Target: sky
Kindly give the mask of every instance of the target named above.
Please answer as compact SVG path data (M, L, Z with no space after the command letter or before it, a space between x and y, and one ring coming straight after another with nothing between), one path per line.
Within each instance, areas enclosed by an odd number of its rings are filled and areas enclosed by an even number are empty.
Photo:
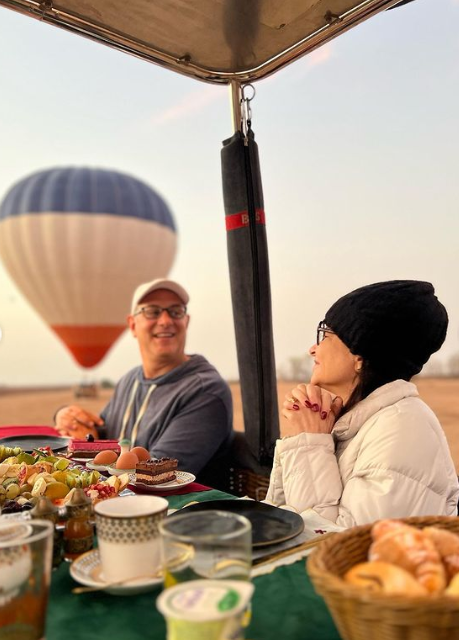
M259 149L263 183L271 277L276 368L286 371L292 357L303 356L314 341L316 325L336 298L357 287L377 281L402 278L430 280L449 313L450 325L446 342L435 360L437 367L459 352L459 296L458 285L459 197L458 162L459 136L459 0L420 0L378 15L256 85L256 96L252 103L253 128ZM191 295L187 352L204 354L228 380L238 377L226 248L220 160L221 142L233 134L228 88L196 81L0 7L0 202L14 183L36 171L57 166L90 166L118 170L138 177L159 192L169 204L178 228L178 252L169 276L184 284ZM0 262L0 386L55 385L109 379L114 381L140 361L135 341L126 331L99 366L89 370L82 369L24 298Z

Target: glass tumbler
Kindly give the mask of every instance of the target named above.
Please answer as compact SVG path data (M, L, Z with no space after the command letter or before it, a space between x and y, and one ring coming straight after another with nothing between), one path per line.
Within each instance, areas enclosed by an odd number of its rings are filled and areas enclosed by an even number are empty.
M0 522L0 639L41 640L45 639L45 625L49 586L51 577L54 525L49 521L43 520L19 521L11 519Z
M186 512L186 509L163 520L160 524L162 562L165 588L190 580L203 579L231 579L250 580L252 531L250 521L245 517L233 513L215 510Z

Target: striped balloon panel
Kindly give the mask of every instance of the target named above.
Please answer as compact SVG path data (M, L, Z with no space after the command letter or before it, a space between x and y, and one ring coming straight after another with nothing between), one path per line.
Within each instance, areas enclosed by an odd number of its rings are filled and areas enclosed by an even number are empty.
M25 213L59 212L63 215L70 215L75 211L92 215L96 212L103 212L117 216L138 218L154 221L175 231L176 227L171 213L166 203L151 187L134 177L114 171L101 169L77 168L56 168L38 172L16 183L6 195L0 208L0 219L19 216Z

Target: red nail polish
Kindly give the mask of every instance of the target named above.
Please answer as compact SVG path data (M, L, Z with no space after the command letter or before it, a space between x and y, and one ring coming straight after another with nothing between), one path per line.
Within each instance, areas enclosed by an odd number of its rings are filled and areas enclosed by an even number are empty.
M320 409L319 405L315 403L311 406L311 410L315 412L318 412Z
M300 407L298 406L300 405L294 404L292 405L292 409L296 411L299 410Z
M326 411L322 411L321 414L321 419L324 420L326 419L328 414L327 413Z
M310 401L308 400L306 400L305 403L304 403L307 408L311 409L312 407L312 405Z

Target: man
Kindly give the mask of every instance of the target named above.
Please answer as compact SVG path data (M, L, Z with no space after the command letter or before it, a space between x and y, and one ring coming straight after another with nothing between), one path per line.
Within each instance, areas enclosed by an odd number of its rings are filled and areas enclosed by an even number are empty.
M61 434L81 438L90 433L96 437L114 439L129 438L132 446L144 446L156 458L165 456L178 458L180 469L198 474L212 458L222 456L227 452L232 439L232 401L230 389L212 365L202 355L186 355L185 350L186 336L190 318L187 312L188 294L182 286L172 280L159 279L138 286L134 294L131 312L127 319L130 330L138 342L142 364L125 374L117 384L112 398L99 417L75 405L62 408L55 414L56 428Z

